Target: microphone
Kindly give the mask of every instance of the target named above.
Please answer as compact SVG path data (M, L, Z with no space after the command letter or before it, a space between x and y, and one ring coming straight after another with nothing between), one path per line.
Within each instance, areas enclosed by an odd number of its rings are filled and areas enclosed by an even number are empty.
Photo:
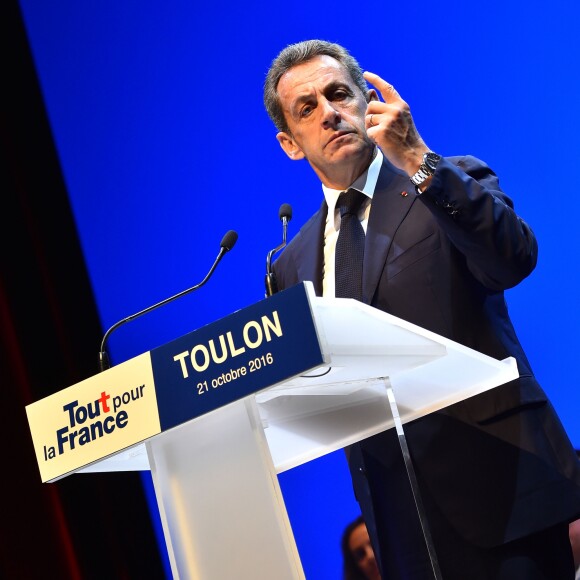
M108 355L105 349L106 342L111 333L120 326L172 301L185 295L203 286L209 279L224 255L233 248L238 238L237 231L231 230L224 235L220 244L220 250L217 257L209 271L203 280L198 284L138 312L121 320L109 328L102 339L101 348L99 355L99 371L101 372L110 368L110 364Z
M290 205L285 203L280 206L279 213L279 217L283 225L283 239L281 244L269 252L267 256L265 284L266 288L266 297L271 296L278 291L276 279L275 275L272 271L272 259L273 255L285 247L287 238L287 226L292 217L292 208Z

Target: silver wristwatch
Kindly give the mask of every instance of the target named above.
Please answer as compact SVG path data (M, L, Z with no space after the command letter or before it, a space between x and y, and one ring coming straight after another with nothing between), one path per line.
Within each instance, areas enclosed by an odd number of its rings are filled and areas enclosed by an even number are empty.
M438 163L441 158L441 156L433 152L427 152L423 154L423 159L418 171L410 177L410 180L416 188L419 188L428 178L434 174Z

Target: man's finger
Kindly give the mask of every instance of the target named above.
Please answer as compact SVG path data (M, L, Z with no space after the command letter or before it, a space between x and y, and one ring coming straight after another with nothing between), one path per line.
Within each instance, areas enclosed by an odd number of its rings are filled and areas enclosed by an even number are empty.
M363 74L364 78L376 88L380 93L386 103L390 103L397 99L400 99L400 96L392 85L383 79L379 76L366 70Z

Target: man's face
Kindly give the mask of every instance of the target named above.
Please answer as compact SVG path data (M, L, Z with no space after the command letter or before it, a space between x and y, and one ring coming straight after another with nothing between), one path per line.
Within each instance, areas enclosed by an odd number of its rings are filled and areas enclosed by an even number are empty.
M289 131L278 133L277 138L284 150L291 159L307 159L323 183L328 186L337 189L345 189L368 167L373 155L374 145L367 136L364 123L367 101L344 67L333 58L323 55L289 69L280 79L277 89ZM371 89L369 99L376 99L376 93Z

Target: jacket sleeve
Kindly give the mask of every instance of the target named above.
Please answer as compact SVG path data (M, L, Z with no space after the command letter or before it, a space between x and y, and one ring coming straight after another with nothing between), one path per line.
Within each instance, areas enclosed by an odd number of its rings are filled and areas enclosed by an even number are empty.
M442 158L429 186L420 197L455 247L465 256L467 265L474 277L490 290L499 291L515 286L532 272L537 262L537 243L533 232L526 222L515 213L512 200L500 189L498 177L484 162L472 156Z

